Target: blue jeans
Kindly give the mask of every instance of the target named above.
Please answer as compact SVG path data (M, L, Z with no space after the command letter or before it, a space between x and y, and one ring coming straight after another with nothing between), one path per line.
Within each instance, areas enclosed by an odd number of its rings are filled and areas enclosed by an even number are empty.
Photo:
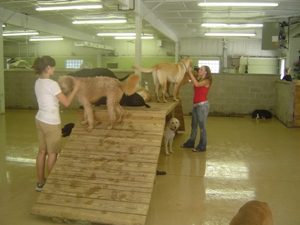
M206 124L207 119L209 111L209 104L207 101L206 103L193 107L192 114L191 128L191 132L190 137L186 143L188 143L192 145L194 145L197 135L198 127L200 128L200 139L199 143L196 148L198 150L205 150L206 148L207 143Z

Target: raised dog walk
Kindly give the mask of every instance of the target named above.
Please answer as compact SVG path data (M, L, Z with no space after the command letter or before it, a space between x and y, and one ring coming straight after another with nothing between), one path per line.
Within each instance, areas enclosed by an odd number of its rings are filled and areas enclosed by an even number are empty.
M82 125L76 125L62 151L52 172L49 176L43 190L39 195L36 203L32 209L32 214L64 219L86 221L103 224L126 225L145 225L154 183L165 123L166 116L172 112L178 105L177 101L168 103L150 103L151 108L139 107L125 107L127 113L122 123L117 125L111 130L106 129L108 124L104 122L108 120L107 111L100 108L95 111L96 119L104 121L89 133Z

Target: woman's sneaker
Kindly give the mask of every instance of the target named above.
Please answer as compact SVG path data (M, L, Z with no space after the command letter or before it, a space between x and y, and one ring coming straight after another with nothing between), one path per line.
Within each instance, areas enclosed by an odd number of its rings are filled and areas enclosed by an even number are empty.
M186 142L180 146L183 148L194 148L194 143L188 141Z
M206 150L206 148L201 149L193 148L192 151L195 152L205 152Z
M45 184L46 183L40 184L42 183L37 183L36 186L35 190L38 192L41 192L42 191Z

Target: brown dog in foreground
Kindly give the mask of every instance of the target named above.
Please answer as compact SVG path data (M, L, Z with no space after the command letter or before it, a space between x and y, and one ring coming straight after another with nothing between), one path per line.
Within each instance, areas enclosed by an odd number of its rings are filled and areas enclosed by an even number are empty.
M182 59L179 63L161 63L156 65L151 68L145 68L137 66L134 66L134 69L138 71L146 73L150 73L152 72L155 89L155 93L157 101L161 103L161 100L159 96L159 90L162 89L162 98L163 102L167 102L166 98L167 88L167 83L174 83L173 95L173 99L178 102L178 97L177 99L179 89L181 82L183 79L186 72L188 72L189 68L190 68L192 63L191 59L187 58L184 58L186 59Z
M102 97L107 96L107 107L110 120L110 124L108 128L111 129L115 122L121 122L124 113L124 109L120 105L120 101L124 93L127 95L132 95L135 91L136 86L139 80L139 75L132 74L126 81L121 82L117 79L108 77L96 76L98 77L81 77L65 76L61 76L58 81L63 93L67 95L67 94L71 92L77 79L79 82L79 87L78 91L76 95L78 101L84 108L84 121L82 121L82 124L88 124L88 129L89 131L93 129L95 124L94 116L92 107L92 103L94 103Z
M233 218L230 223L230 225L273 225L273 222L272 213L267 203L259 201L253 200L254 201L249 201L242 206L239 210L238 212Z

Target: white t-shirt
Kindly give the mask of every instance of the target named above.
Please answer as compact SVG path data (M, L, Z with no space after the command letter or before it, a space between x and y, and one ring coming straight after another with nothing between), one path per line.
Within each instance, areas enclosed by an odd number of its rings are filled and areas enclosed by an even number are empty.
M56 125L61 123L61 120L59 112L59 101L57 97L55 96L62 92L57 82L53 80L49 79L42 79L40 78L36 80L35 85L35 93L37 100L39 108L39 109L36 115L36 119L45 123L49 124Z

